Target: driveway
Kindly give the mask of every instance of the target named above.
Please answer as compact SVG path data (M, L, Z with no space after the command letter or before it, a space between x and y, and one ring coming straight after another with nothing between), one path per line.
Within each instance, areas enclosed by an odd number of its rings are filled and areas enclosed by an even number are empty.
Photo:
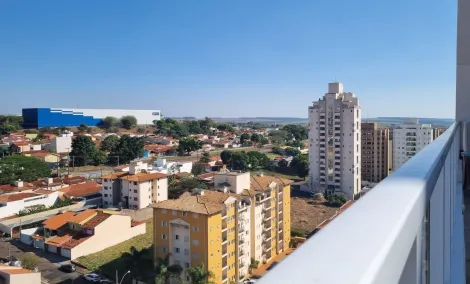
M81 284L90 283L80 276L87 271L79 271L72 273L66 273L59 270L60 265L64 263L68 263L67 259L51 253L47 253L41 250L33 248L13 240L14 241L8 242L0 239L0 257L7 257L9 254L18 258L20 256L26 252L33 252L38 258L38 262L37 267L40 272L43 279L43 283L58 284L58 283L65 284Z

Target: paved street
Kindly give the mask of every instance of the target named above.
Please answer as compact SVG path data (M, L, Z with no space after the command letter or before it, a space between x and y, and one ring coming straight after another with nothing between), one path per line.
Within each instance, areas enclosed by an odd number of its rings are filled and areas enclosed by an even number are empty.
M9 254L18 258L27 251L30 251L34 253L39 257L39 261L37 267L41 273L41 277L43 278L43 283L58 284L58 283L65 284L83 284L90 283L81 277L82 274L78 272L71 273L67 273L63 272L58 269L62 263L68 263L67 259L63 258L59 256L29 247L25 245L17 244L14 240L13 243L19 246L17 247L9 242L2 240L0 242L0 257L7 257ZM25 250L24 251L20 250L19 247Z

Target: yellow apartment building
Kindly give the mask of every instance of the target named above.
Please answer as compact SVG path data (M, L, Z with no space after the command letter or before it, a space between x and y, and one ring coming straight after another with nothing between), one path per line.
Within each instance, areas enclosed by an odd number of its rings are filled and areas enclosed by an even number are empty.
M185 268L203 263L205 268L211 271L214 276L212 280L216 283L225 283L238 282L248 275L252 257L261 262L266 262L289 246L290 238L290 180L282 179L260 175L251 177L249 173L229 173L217 174L214 178L215 190L198 190L193 193L175 200L168 200L160 202L154 204L154 252L156 257L164 257L170 253L170 264L178 264Z

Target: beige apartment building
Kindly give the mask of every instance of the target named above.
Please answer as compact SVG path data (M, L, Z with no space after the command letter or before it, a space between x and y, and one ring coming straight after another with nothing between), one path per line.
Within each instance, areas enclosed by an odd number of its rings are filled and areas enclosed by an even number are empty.
M175 200L167 200L154 204L154 238L155 256L164 257L170 254L170 264L178 264L185 269L203 263L205 268L213 273L212 282L217 283L238 283L248 275L252 258L262 263L269 262L276 255L288 248L290 240L290 180L260 175L252 176L248 173L229 172L216 174L214 178L215 190L199 190Z
M108 175L102 177L102 187L101 191L103 198L103 204L105 208L107 207L120 206L131 209L141 209L147 207L153 203L166 200L168 199L168 175L161 173L149 171L147 163L138 162L134 162L130 164L128 172L119 172Z
M361 162L362 172L362 181L377 183L381 181L389 175L391 167L391 150L389 136L390 138L390 130L387 128L379 128L378 123L362 123L361 126L362 148L362 158Z

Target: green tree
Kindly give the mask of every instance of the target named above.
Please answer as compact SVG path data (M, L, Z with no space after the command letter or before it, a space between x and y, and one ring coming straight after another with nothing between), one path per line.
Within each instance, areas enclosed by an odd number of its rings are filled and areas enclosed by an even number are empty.
M202 163L206 164L210 162L211 160L211 156L209 152L205 151L202 154L201 158L198 160Z
M204 173L205 169L205 164L203 163L194 163L192 167L191 173L195 176L197 176L203 173Z
M133 116L127 115L129 116L125 116L121 117L119 123L121 126L122 127L129 130L130 129L136 126L137 126L137 120L135 116Z
M296 156L300 155L301 154L300 150L296 149L297 148L288 147L284 150L286 155L295 157Z
M38 178L49 177L51 174L51 170L45 163L38 159L34 157L30 157L19 155L15 155L11 156L6 156L0 160L0 184L12 184L16 181L20 180L29 182L37 180Z
M206 132L204 133L210 133L210 129L215 126L215 122L211 119L207 117L204 118L206 119L199 121L199 124L202 130Z
M269 142L268 138L264 137L263 136L260 140L260 144L263 145L269 144Z
M200 265L192 267L186 268L186 272L190 279L190 283L193 284L211 284L215 283L210 279L215 276L213 274L210 270L206 270L203 263L200 264Z
M220 123L222 124L218 124L216 127L218 130L223 131L232 132L232 133L234 132L234 128L229 124L225 123Z
M120 140L119 136L115 135L108 135L101 143L100 148L101 150L109 153L119 145L119 140Z
M288 163L285 159L281 159L278 163L278 166L282 168L286 168L288 167Z
M224 150L220 153L220 157L223 163L224 164L226 165L230 163L232 156L232 151Z
M260 168L264 168L268 166L269 164L269 159L266 154L256 151L249 151L251 152L247 152L248 161L249 165L249 168L254 169Z
M171 278L178 278L182 275L183 269L180 265L176 264L170 265L170 259L169 261L170 254L169 254L164 258L157 257L156 262L156 266L155 271L157 275L155 280L155 284L165 284L169 282Z
M187 124L188 132L192 134L197 134L204 133L204 131L201 127L200 125L200 121L196 120L188 120L190 121L185 121L186 126Z
M93 161L92 159L94 165L97 166L105 164L105 163L107 160L107 156L106 152L100 150L96 150L96 151L93 157Z
M153 262L151 257L151 253L146 249L138 250L134 247L131 247L129 252L126 252L121 255L121 259L123 263L125 268L130 272L132 278L138 280L145 280L149 273L153 267Z
M306 140L308 137L308 130L306 126L298 124L287 124L289 125L284 125L282 128L282 130L287 132L289 135L289 137L291 137L295 139L296 140Z
M249 140L250 139L250 135L247 133L243 133L240 137L240 143L243 144L244 142Z
M84 133L88 131L88 127L87 125L82 123L83 124L79 124L81 125L77 128L79 132Z
M74 162L75 166L83 166L89 163L94 161L96 152L97 152L96 146L92 140L91 137L82 135L83 136L79 136L72 141L72 150L70 154L71 157L74 157Z
M108 116L102 120L102 121L99 126L104 129L108 129L110 128L118 125L118 119L116 117Z
M277 146L273 146L271 152L272 150L272 153L283 155L284 154L284 150L281 147Z
M250 140L253 142L257 143L260 142L260 141L262 137L262 136L256 133L253 133L251 136Z
M250 164L250 159L245 151L236 151L232 153L232 155L230 165L232 169L236 170L240 170L244 171L248 169Z
M137 133L143 134L144 132L145 134L145 129L140 127L140 128L137 129Z
M203 142L195 139L194 137L186 137L188 138L183 138L179 140L179 142L178 151L181 153L185 153L189 156L191 152L196 151L202 148L203 144Z
M4 134L8 134L8 133L20 130L22 128L23 120L22 116L12 115L0 115L0 135Z
M298 176L304 179L305 179L306 176L308 176L309 170L309 163L307 159L306 155L299 155L294 157L290 165L291 168L296 172Z
M26 269L30 270L34 270L37 266L39 259L36 255L30 252L28 252L23 254L18 258L21 262L21 266Z
M127 164L132 160L142 157L144 154L144 142L142 137L131 137L128 135L122 135L117 146L110 151L110 155L112 159L109 160L111 164L115 164L117 161L117 156L119 156L119 162L123 164Z
M328 205L334 207L340 207L345 204L348 200L344 195L334 194L328 194L327 197Z

